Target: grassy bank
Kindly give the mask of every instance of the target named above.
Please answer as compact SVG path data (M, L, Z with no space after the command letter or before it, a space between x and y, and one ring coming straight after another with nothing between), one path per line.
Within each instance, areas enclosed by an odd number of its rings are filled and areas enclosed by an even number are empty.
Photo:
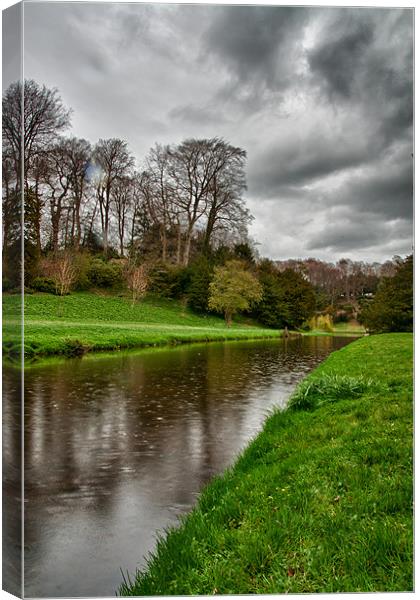
M159 543L146 571L121 587L122 595L183 595L192 594L408 591L413 589L412 504L412 334L388 334L360 339L330 356L302 385L293 397L294 408L273 414L267 421L263 431L250 445L232 468L213 480L203 491L196 507L184 520L180 528L171 530Z
M25 295L25 355L29 358L41 356L60 355L74 356L86 352L192 342L221 341L233 339L271 338L279 336L279 331L261 328L244 320L235 322L231 328L227 328L223 320L215 316L200 316L195 314L179 302L149 297L133 306L128 298L88 292L79 292L63 298L48 294ZM19 296L3 295L3 352L5 356L15 356L19 354L21 343L19 321L15 316L19 313Z

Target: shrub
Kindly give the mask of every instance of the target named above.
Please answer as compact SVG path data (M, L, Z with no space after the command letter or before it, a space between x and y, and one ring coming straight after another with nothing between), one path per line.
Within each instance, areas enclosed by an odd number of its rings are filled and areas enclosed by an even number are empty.
M145 295L149 284L149 281L146 264L136 266L133 265L127 269L126 276L127 287L131 291L132 297L132 303L134 306L134 303Z
M280 272L271 261L265 260L260 263L259 270L259 278L263 291L263 296L254 313L260 322L268 327L281 328L285 327L298 328L315 311L316 301L314 287L300 275L290 269Z
M334 314L333 319L334 323L347 323L349 320L349 316L345 310L339 310Z
M208 305L210 293L209 290L210 283L213 275L213 268L208 260L204 258L201 258L189 267L189 280L187 289L188 303L189 307L195 311L201 313L208 312Z
M149 271L150 282L149 287L149 291L159 296L175 299L178 299L183 296L187 288L188 282L188 269L181 267L161 263L157 263Z
M7 277L3 277L2 282L2 291L5 292L11 291L15 286L15 284Z
M88 274L92 260L90 256L85 253L79 253L74 258L74 262L76 269L76 278L73 286L75 290L80 291L88 290L92 285L90 280Z
M48 293L52 294L56 294L56 284L53 278L49 277L37 277L32 280L31 284L31 288L36 291Z
M383 279L373 300L363 308L360 319L363 325L371 332L375 333L398 332L409 332L413 331L413 256L411 255L404 260L398 267L394 276Z
M309 325L311 330L319 330L329 332L333 332L333 324L331 316L328 314L324 315L319 315L312 317L309 321Z
M105 288L114 287L121 284L123 280L121 265L113 263L105 262L99 259L95 258L91 262L87 272L88 279L93 286Z
M326 403L335 401L346 398L358 397L368 390L375 387L372 379L365 379L361 376L356 377L324 374L320 377L306 380L300 384L289 400L288 404L288 408L292 410L312 410Z

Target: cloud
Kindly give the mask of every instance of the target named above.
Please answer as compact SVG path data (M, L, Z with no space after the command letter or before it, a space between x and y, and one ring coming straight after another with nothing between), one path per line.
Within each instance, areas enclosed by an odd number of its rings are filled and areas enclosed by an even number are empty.
M379 245L387 247L392 246L397 247L401 244L407 248L409 247L412 234L412 229L410 223L401 219L385 222L378 222L374 216L360 218L359 214L355 213L336 221L332 220L329 225L310 238L306 246L309 251L317 250L326 248L339 254L351 252L356 248L363 251L373 249Z
M247 150L248 205L255 218L250 231L261 243L261 253L272 257L305 256L315 251L320 258L335 259L341 250L355 258L382 259L411 248L412 192L413 10L402 9L140 4L98 3L25 3L25 75L60 90L64 102L74 109L72 133L91 141L112 136L125 138L140 163L154 143L176 143L187 137L221 137Z
M210 24L205 36L207 51L221 58L223 62L231 71L236 81L241 82L252 80L263 83L269 87L291 83L291 78L296 76L295 70L292 66L293 60L293 54L299 52L299 36L295 33L301 29L308 18L308 12L304 9L298 9L291 7L270 7L237 6L225 8L218 12Z

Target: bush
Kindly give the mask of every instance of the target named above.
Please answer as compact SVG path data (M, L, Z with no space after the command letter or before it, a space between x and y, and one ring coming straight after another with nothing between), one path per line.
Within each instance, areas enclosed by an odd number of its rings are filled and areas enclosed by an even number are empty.
M92 260L88 255L84 253L80 253L75 256L74 261L76 269L76 279L73 286L75 290L80 291L84 291L89 289L92 285L88 275Z
M339 310L334 314L333 319L334 323L347 323L349 320L349 316L345 310Z
M312 410L326 403L346 398L358 397L368 390L375 387L372 379L365 379L361 376L356 377L324 374L320 377L307 380L300 384L289 400L288 407L292 410Z
M254 315L263 325L274 328L283 328L287 326L291 328L299 328L302 324L315 310L316 301L314 287L299 274L290 269L280 272L271 261L265 260L260 263L259 270L259 280L263 289L262 299L255 310Z
M332 319L330 315L326 314L327 315L318 315L311 318L309 322L310 329L315 330L319 330L329 332L334 332Z
M413 256L411 255L402 263L398 267L394 276L383 279L374 298L362 311L360 319L363 325L371 332L376 333L399 332L409 332L413 331Z
M150 269L149 274L150 282L149 291L159 296L168 298L177 299L181 298L186 291L188 284L189 276L188 269L181 267L168 265L163 263L157 263Z
M87 278L92 285L97 287L108 288L117 286L122 284L123 278L121 265L113 263L105 262L99 259L95 258L91 262L87 272Z
M208 312L208 304L210 295L209 286L213 276L213 268L208 260L202 258L190 266L189 273L189 281L187 290L188 304L191 309L199 313L204 313Z
M37 277L32 280L31 284L31 288L36 291L48 293L56 295L56 284L53 278L49 277Z
M7 277L3 277L2 282L2 291L5 292L11 291L13 288L14 290L15 284Z

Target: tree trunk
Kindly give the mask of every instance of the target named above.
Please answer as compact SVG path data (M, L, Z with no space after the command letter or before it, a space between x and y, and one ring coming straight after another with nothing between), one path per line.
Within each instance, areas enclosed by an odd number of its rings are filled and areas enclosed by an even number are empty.
M211 238L214 228L216 221L216 217L217 215L215 207L212 206L209 212L208 220L206 228L204 241L203 248L205 253L209 252L210 246Z
M162 245L162 261L166 263L167 257L167 236L165 224L160 224L160 237Z
M176 259L176 263L179 265L181 262L181 246L182 242L181 227L179 223L177 226L177 244Z
M74 238L74 247L76 251L78 251L80 246L81 238L81 231L80 210L80 200L77 200L75 206L74 223L75 221L75 230L76 232Z
M225 319L227 327L230 328L232 324L232 315L231 311L227 310L225 310Z
M192 228L190 224L187 230L185 242L183 258L183 266L188 266L189 262L191 246Z

